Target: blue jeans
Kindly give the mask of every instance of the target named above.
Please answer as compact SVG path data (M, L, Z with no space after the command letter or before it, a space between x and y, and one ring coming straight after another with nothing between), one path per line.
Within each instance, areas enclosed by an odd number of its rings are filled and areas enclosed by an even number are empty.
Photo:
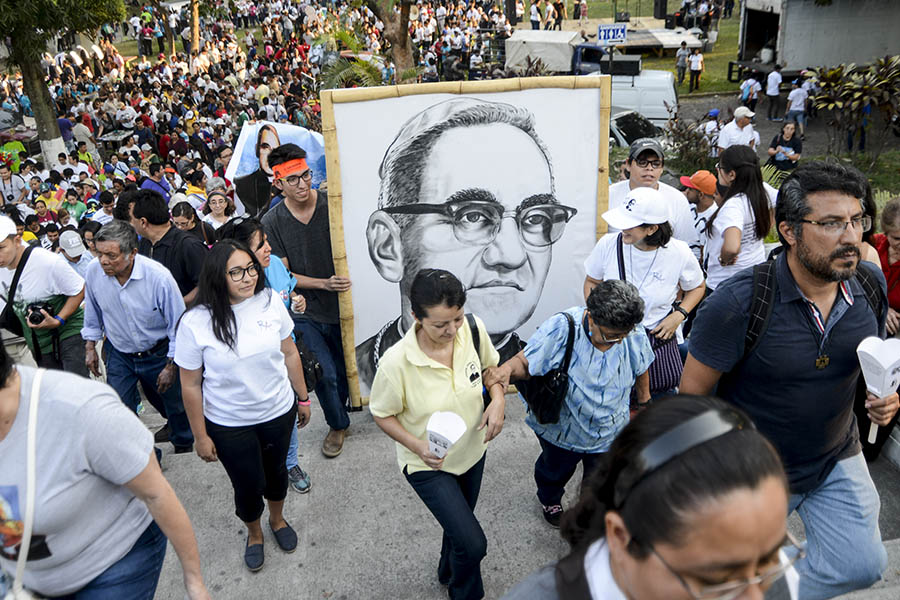
M486 453L474 466L461 475L429 470L408 474L403 470L407 480L443 529L442 546L438 569L439 582L448 585L449 597L453 600L477 600L485 596L479 562L486 556L487 540L474 512L480 490Z
M158 412L168 420L171 429L170 440L175 447L189 447L193 442L193 437L183 403L180 382L177 374L174 382L165 393L159 394L157 387L157 377L167 363L166 350L140 357L125 354L117 350L110 342L105 345L107 352L107 382L116 392L126 406L136 412L140 399L137 387L139 381L148 400Z
M155 522L151 523L126 555L108 568L80 590L72 594L62 597L65 600L119 600L127 598L131 600L152 600L155 594L167 547L167 539Z
M805 494L792 494L789 500L789 514L796 510L804 524L807 538L807 555L795 565L800 575L800 600L806 600L830 598L872 585L879 580L887 565L887 554L882 542L878 521L880 506L880 500L870 476L862 453L838 462L822 484L814 490Z
M315 389L318 400L323 410L326 422L332 430L343 430L349 428L350 422L345 403L349 395L342 344L340 325L320 323L305 317L294 315L295 333L301 335L305 344L316 356L321 365L323 374Z
M574 474L579 463L583 462L583 469L582 486L604 453L581 453L559 447L549 442L537 435L542 451L535 463L534 478L537 485L537 496L542 505L547 506L560 505L565 491L565 486Z
M289 472L291 468L298 466L299 436L298 438L298 422L295 417L294 427L292 428L286 463L286 467Z

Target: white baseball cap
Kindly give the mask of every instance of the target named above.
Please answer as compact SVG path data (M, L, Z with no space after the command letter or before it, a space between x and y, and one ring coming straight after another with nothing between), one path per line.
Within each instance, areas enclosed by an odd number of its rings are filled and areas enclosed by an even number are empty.
M753 118L755 115L755 113L745 106L742 106L735 109L733 114L735 119L740 118Z
M15 223L7 216L0 216L0 240L4 240L11 236L17 235L17 231Z
M66 252L66 254L74 258L80 257L84 253L86 249L78 232L69 230L61 233L59 240L59 247Z
M616 208L605 212L602 217L611 226L621 230L629 229L645 224L660 224L668 221L669 216L665 198L658 190L646 187L641 187L629 191L626 196L622 205Z

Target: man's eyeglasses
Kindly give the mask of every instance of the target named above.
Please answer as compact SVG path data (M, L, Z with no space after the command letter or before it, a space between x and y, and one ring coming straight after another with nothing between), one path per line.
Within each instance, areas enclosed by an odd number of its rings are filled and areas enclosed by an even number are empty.
M295 187L299 184L301 180L308 183L311 179L312 175L310 170L308 170L299 175L291 175L280 179L285 182L289 185Z
M244 278L245 274L250 277L253 278L257 277L258 273L258 267L254 264L253 264L245 268L237 267L228 271L229 276L233 282L241 282Z
M648 166L654 169L662 168L663 164L662 160L637 159L633 162L642 168L647 168Z
M575 208L553 203L540 203L518 206L515 210L505 211L500 203L476 200L469 201L453 201L442 204L410 204L382 209L389 214L408 214L412 215L431 214L443 215L451 221L454 235L458 241L468 244L485 245L492 243L500 231L502 219L509 217L515 219L521 240L526 244L536 247L546 247L556 242L561 236L567 223L578 212Z
M861 232L866 232L870 230L872 226L872 218L865 214L864 216L853 218L848 221L835 220L823 221L800 219L800 222L815 225L823 229L828 234L837 236L843 233L846 229L848 225Z

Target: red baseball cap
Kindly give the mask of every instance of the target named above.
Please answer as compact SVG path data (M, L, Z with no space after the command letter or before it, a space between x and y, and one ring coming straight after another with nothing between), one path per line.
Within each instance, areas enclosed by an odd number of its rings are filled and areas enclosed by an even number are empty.
M715 195L717 179L710 171L704 170L699 170L689 177L685 176L680 177L681 184L688 188L695 189L706 195Z

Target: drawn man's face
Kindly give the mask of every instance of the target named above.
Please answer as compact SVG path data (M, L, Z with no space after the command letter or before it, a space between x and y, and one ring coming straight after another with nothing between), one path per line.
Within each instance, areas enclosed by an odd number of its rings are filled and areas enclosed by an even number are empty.
M272 173L268 163L268 156L272 150L280 146L280 142L276 134L270 128L266 128L261 132L259 140L259 161L260 169L266 174L271 175Z
M525 242L514 217L516 209L524 203L546 202L552 193L550 169L546 159L530 136L516 127L502 123L472 127L450 129L439 138L428 157L422 179L419 204L441 204L470 201L503 209L499 230L493 238L487 233L462 240L451 219L441 214L417 215L404 236L404 280L401 285L404 295L417 271L422 268L440 268L453 272L467 289L467 311L484 316L490 332L496 334L511 332L528 320L537 305L551 261L551 245L537 246ZM491 228L483 226L490 215L486 212L472 207L455 220L457 230L461 223L472 231L486 231ZM508 153L514 147L517 161L497 161L497 157Z

